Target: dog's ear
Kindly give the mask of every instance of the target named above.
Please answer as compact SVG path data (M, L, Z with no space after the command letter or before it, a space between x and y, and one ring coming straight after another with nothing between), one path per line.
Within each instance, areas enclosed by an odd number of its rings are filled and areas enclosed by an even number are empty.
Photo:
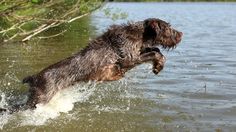
M159 28L158 21L155 19L148 19L146 20L145 20L143 24L144 30L144 37L153 38L154 38L158 35L160 31L160 26Z

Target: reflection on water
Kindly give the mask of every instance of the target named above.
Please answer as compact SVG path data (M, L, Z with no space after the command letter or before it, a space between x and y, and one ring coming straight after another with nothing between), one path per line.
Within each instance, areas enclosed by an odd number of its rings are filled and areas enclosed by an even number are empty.
M235 57L236 49L235 43L236 29L236 4L232 3L111 3L105 6L113 7L117 7L129 14L127 20L112 21L104 16L102 11L95 12L91 17L80 20L80 23L74 22L66 33L62 36L55 38L44 40L35 40L28 44L21 44L17 43L0 45L0 90L1 99L0 106L7 105L7 100L14 98L25 99L16 95L25 93L27 87L22 85L20 81L23 77L36 72L51 64L76 52L88 42L89 37L100 34L110 25L116 23L123 23L128 20L132 21L136 21L151 17L158 17L170 22L172 26L178 29L184 33L184 38L180 45L173 51L163 51L167 58L167 62L164 70L156 77L151 71L151 66L147 64L143 65L131 70L122 81L99 84L91 88L90 86L73 88L57 96L56 102L52 102L49 106L40 107L34 111L28 111L10 115L0 115L0 130L17 131L44 130L73 131L77 130L86 131L174 131L232 131L236 130L236 84L235 80L236 76L236 61ZM34 116L27 117L29 114ZM37 115L41 113L41 117Z

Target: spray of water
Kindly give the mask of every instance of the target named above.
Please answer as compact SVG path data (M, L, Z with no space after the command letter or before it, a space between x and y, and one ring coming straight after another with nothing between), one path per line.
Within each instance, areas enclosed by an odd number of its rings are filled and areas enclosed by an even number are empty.
M2 129L6 123L7 124L10 120L17 119L19 124L19 126L30 125L41 125L45 124L48 120L49 119L53 119L57 117L62 113L67 113L73 109L74 107L74 103L77 102L82 102L88 100L89 98L93 93L95 89L95 83L88 83L90 84L78 85L77 85L59 92L53 97L51 101L47 104L46 105L38 104L36 109L34 110L27 110L16 113L15 113L11 115L7 113L0 115L0 121L1 119L0 125L0 129ZM0 92L1 94L1 98L0 107L5 106L7 106L6 98L4 93Z
M10 124L15 127L33 125L31 126L36 126L48 124L51 120L49 119L54 119L58 118L62 113L71 114L78 114L75 112L71 112L75 106L76 102L80 103L85 102L85 103L89 101L90 107L89 111L95 111L99 113L102 112L118 112L116 111L122 112L129 111L131 103L130 101L132 98L136 98L136 96L132 94L131 90L127 86L127 82L124 80L111 83L104 83L97 85L96 83L92 82L84 84L80 84L64 90L57 93L47 105L38 104L36 109L32 110L26 110L11 114L3 113L5 114L0 115L0 130L2 130ZM1 98L0 107L8 107L7 101L8 99L3 92L0 92ZM108 102L102 102L107 99L112 99L120 103Z

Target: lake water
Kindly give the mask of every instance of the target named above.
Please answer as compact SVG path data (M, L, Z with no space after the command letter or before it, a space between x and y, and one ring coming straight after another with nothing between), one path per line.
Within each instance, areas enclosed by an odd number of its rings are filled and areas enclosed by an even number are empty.
M16 43L0 44L0 107L7 106L11 102L15 103L24 102L26 97L27 87L21 83L22 78L28 75L34 74L49 65L69 56L78 51L87 44L88 40L104 32L110 25L124 23L128 21L137 21L152 17L156 17L164 20L170 22L172 26L184 33L183 40L176 49L169 51L161 50L168 60L163 71L158 75L154 75L151 71L151 65L146 64L138 66L127 73L125 78L119 81L99 84L81 84L60 93L46 106L40 106L34 111L29 110L16 113L11 115L7 114L0 115L0 131L88 131L104 132L119 131L191 131L196 132L201 131L205 132L220 131L236 131L236 3L108 3L104 8L114 8L110 12L124 12L128 13L128 18L124 20L118 20L114 21L110 18L104 15L104 11L100 10L91 15L71 24L65 34L56 38L46 39L35 39L26 44Z

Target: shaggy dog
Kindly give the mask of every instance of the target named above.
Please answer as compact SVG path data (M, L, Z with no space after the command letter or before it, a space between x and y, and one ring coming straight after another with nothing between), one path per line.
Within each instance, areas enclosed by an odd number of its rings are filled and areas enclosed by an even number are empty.
M165 49L175 48L177 44L181 41L182 33L170 27L170 24L162 20L155 18L150 18L142 21L120 25L112 25L106 32L89 43L88 46L74 55L56 63L44 69L38 73L23 79L23 83L28 83L30 87L28 100L26 104L14 106L8 110L11 112L17 111L20 109L31 109L36 108L36 104L47 104L51 99L59 90L67 88L81 81L112 81L121 79L127 71L140 64L147 62L152 62L153 66L153 73L158 74L162 69L165 62L165 57L161 53L157 46L161 45ZM5 111L5 109L0 109L0 111Z

